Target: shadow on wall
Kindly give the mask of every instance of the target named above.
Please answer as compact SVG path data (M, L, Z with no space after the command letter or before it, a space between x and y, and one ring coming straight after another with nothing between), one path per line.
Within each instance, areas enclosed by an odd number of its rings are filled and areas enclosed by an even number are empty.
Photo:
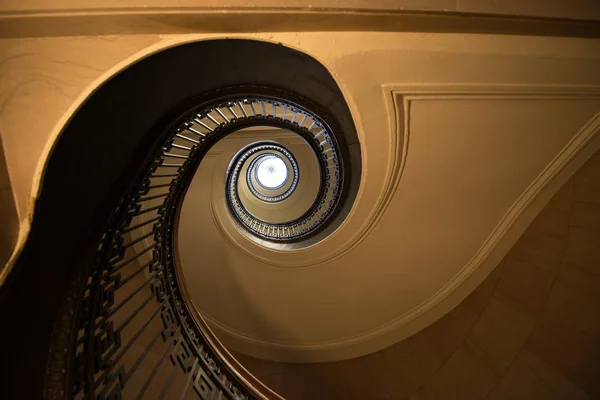
M2 142L0 139L0 271L2 270L10 257L15 247L18 236L19 227L19 223L12 190L7 169Z
M579 399L600 398L600 385L598 365L600 361L600 211L600 152L593 157L571 178L542 211L492 274L456 308L432 325L413 336L384 350L359 358L337 362L313 364L290 364L259 360L242 355L235 355L243 365L265 383L288 399L409 399L413 400L478 399Z

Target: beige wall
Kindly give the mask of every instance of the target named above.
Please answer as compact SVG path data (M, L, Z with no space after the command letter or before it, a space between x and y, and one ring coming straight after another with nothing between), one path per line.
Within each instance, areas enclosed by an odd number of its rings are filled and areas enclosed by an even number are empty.
M279 1L275 0L228 0L217 3L207 0L187 0L172 2L161 0L128 0L124 1L114 0L107 1L97 0L78 1L74 0L47 1L43 0L5 0L1 6L0 20L6 32L18 35L18 28L27 24L27 20L40 23L47 28L43 21L49 17L67 24L80 31L87 28L76 20L84 16L88 25L105 17L117 18L126 14L135 17L137 13L131 13L132 9L143 8L143 13L137 16L146 17L145 23L139 24L140 19L128 19L134 28L147 28L149 23L156 29L161 29L161 24L151 24L152 17L161 16L170 22L174 21L168 17L190 14L197 18L209 13L214 20L219 10L227 10L229 14L252 14L252 25L256 25L255 17L267 14L280 15L283 9L291 18L322 14L333 15L342 11L347 14L385 14L396 15L401 13L412 14L426 12L431 12L437 15L463 13L506 15L517 17L559 18L581 20L600 20L600 7L595 0L557 0L541 2L530 1L452 0L298 0ZM209 18L208 22L197 26L203 31L223 29L217 24L211 23ZM260 30L271 30L273 19L267 19L272 23L260 26ZM285 19L276 24L280 26L297 22ZM112 25L104 23L104 30ZM377 25L371 27L376 30Z
M26 231L46 158L61 129L82 102L103 80L141 57L182 42L225 37L243 37L280 43L312 54L329 68L348 100L365 152L361 210L353 213L346 234L338 234L325 246L303 254L269 254L259 249L236 256L231 249L215 256L214 267L248 268L250 258L267 260L254 271L235 272L224 282L240 292L238 308L230 291L197 302L200 308L215 306L236 325L264 333L264 323L285 323L287 310L264 286L280 287L273 280L289 272L282 268L319 266L369 237L361 257L352 257L351 271L330 269L331 283L301 274L288 275L306 297L294 303L311 312L327 309L322 296L332 295L337 304L358 306L345 313L334 311L328 315L349 317L344 321L318 316L330 325L304 323L315 316L309 312L291 314L289 327L265 333L267 345L287 334L292 346L364 332L394 318L399 321L405 310L420 317L408 328L400 323L398 333L374 344L336 356L370 352L418 330L419 334L368 356L334 364L311 366L260 363L267 373L251 368L284 393L320 397L336 381L344 394L363 393L362 399L390 393L401 399L416 391L425 398L432 393L439 398L531 398L540 397L577 398L582 388L592 396L600 395L592 368L598 362L598 303L593 291L597 285L597 188L595 182L598 155L565 186L507 256L508 250L547 200L599 146L597 133L599 49L598 40L510 36L380 32L298 32L199 34L197 25L154 18L166 10L153 9L133 26L135 35L119 35L124 10L94 10L90 18L82 18L91 8L66 11L73 3L54 3L56 13L30 12L47 4L32 2L8 2L0 16L3 37L0 41L0 130L22 230ZM490 164L499 148L520 150L518 166L527 165L527 176L520 167L510 172L510 161L496 170L494 182L502 182L493 192L477 191L476 186L490 177L466 162L452 172L471 183L468 197L445 201L434 182L451 168L427 169L429 149L442 154L445 145L457 145L443 128L470 133L463 144L489 145L484 152L469 153L463 148L453 167L473 157ZM582 7L555 2L525 11L505 2L496 12L597 19L596 2L581 2ZM421 214L442 222L461 223L460 235L446 225L446 235L417 240L418 218L399 225L421 200L438 200ZM485 2L431 2L431 9L488 12ZM403 248L396 246L389 232L397 226L410 226ZM424 260L433 244L447 246L446 258ZM498 106L518 123L503 130L499 124L507 121L490 112ZM63 16L71 36L14 38L43 32L59 36ZM497 245L481 260L470 262L490 237ZM446 294L426 312L421 308L442 286ZM264 30L285 30L285 19L275 10L279 22ZM373 263L373 256L403 256L388 263ZM241 29L235 25L209 24L207 30ZM362 266L390 265L384 272L362 271ZM469 218L468 225L448 204L459 205ZM462 130L458 115L479 123ZM87 26L112 36L85 36ZM370 285L365 292L347 286L354 281ZM257 31L261 20L242 15ZM432 184L425 192L410 191L424 182ZM397 253L380 251L381 239ZM10 191L3 182L1 189L10 204ZM315 21L309 13L290 17ZM195 34L162 35L155 32L188 32ZM370 309L361 308L366 298L373 302ZM468 142L482 137L487 134L491 141ZM517 204L518 215L505 219ZM388 287L370 279L378 275ZM117 25L102 25L114 17ZM380 2L377 7L386 8L392 3ZM486 277L502 258L502 265ZM406 151L410 134L412 153ZM399 171L406 167L406 173L400 181ZM14 241L14 229L5 235ZM495 237L498 225L505 231Z
M128 0L124 1L114 0L107 1L97 0L78 1L74 0L63 0L50 2L43 0L4 0L1 8L4 12L35 11L39 13L46 11L92 12L100 10L107 12L139 7L150 8L165 8L186 10L203 9L272 9L341 10L417 11L476 13L482 13L512 15L535 17L550 17L583 19L588 20L600 16L600 10L596 1L590 0L555 0L544 3L529 1L523 2L511 1L499 2L487 0L351 0L344 1L336 0L289 0L285 1L269 0L225 0L217 3L207 0L180 0L173 4L163 0Z
M11 185L5 159L4 151L0 137L0 272L10 257L16 244L19 231L19 224Z
M598 377L600 322L600 151L576 173L551 200L493 273L470 295L447 315L415 335L390 347L367 356L345 361L319 364L290 364L269 362L240 355L235 355L246 368L288 399L385 399L437 400L582 399L600 398L600 385Z
M344 232L304 254L270 254L256 247L236 255L233 247L216 256L214 265L231 276L215 280L238 291L237 306L232 291L197 300L201 309L213 307L245 334L266 333L257 347L284 338L292 350L306 344L350 341L350 347L369 335L377 340L362 347L322 357L341 358L378 349L419 330L418 334L366 357L316 366L261 363L257 374L291 397L342 393L367 398L389 393L401 399L413 393L422 398L533 398L540 397L577 398L582 388L592 396L600 396L594 368L599 358L597 289L598 239L597 156L565 186L505 258L505 254L546 201L598 147L599 42L595 40L539 37L382 32L315 32L323 23L312 17L335 18L340 2L324 0L309 4L321 10L307 10L307 2L289 3L289 18L283 18L272 0L251 4L255 10L244 9L249 3L233 0L225 5L239 8L228 13L207 9L205 2L185 2L172 9L154 1L138 16L125 9L142 3L56 2L4 1L0 15L0 127L8 174L0 166L1 214L0 266L16 240L13 193L23 232L27 230L46 157L64 124L93 90L115 72L142 57L178 43L224 37L243 37L280 43L309 53L329 67L347 98L364 148L364 180L359 204ZM469 12L600 20L597 1L535 3L434 0L425 3L380 1L367 6L393 15L400 10ZM303 273L314 270L360 243L366 243L361 253L353 253L343 269L329 268L329 281ZM294 302L301 312L291 314L266 287L294 288L305 296ZM450 167L426 168L431 159L448 148L460 151ZM457 176L469 184L455 192L466 196L448 201L442 189ZM408 30L397 20L378 28L379 19L366 19L359 29ZM355 22L367 15L364 1L344 2ZM399 321L393 334L379 341L379 327L390 321ZM429 235L414 228L440 223L444 235ZM420 214L433 220L424 222L412 215L416 204L431 205ZM389 234L399 225L411 228L400 241ZM500 149L513 158L512 149L520 150L516 165L498 156ZM493 164L494 158L506 163L492 171L467 161ZM444 128L467 133L461 146ZM230 19L215 19L216 14L235 15L246 24L237 25ZM475 190L484 181L501 182L491 190ZM294 286L279 285L276 278L287 274ZM254 270L236 270L262 258ZM506 114L517 123L502 130ZM323 312L316 318L325 323L309 325L314 312ZM444 257L431 258L432 242ZM374 265L388 265L384 271L363 270ZM303 267L302 273L290 274L287 267ZM476 145L487 146L483 152L465 150ZM299 26L304 32L276 32ZM367 291L351 286L352 282L365 284ZM405 315L413 317L410 327L402 321ZM346 305L345 313L327 306ZM494 243L481 258L479 249ZM463 121L475 122L461 130ZM274 323L284 327L264 330ZM394 251L381 251L382 243ZM113 35L83 36L92 33ZM501 266L487 275L503 259Z
M224 231L219 247L210 248L213 259L203 259L197 274L214 274L219 285L197 286L195 300L200 308L233 331L242 332L242 339L270 355L273 342L283 343L281 356L345 358L381 349L438 319L473 290L500 260L550 196L600 144L597 134L600 53L598 40L488 35L358 32L299 32L226 35L276 42L307 52L328 67L347 98L363 149L363 181L354 209L343 226L319 245L296 252L276 252L246 243L234 230ZM26 229L45 159L61 129L78 106L103 80L141 57L182 42L225 37L224 35L134 35L91 37L67 37L0 40L0 92L0 126L7 157L7 163L20 216ZM327 324L308 324L300 317L321 320ZM437 228L433 237L425 230L428 225ZM189 282L206 282L203 275ZM349 283L339 286L340 275ZM354 318L358 309L365 318ZM359 282L362 286L359 290L350 283ZM441 200L450 193L451 201ZM254 318L257 312L266 318Z
M116 64L142 48L156 41L157 37L131 37L109 38L70 37L72 38L34 39L0 39L0 56L3 61L0 67L0 101L2 108L0 115L0 131L6 155L6 159L20 219L24 221L27 217L30 199L33 195L32 190L36 168L47 146L51 146L48 139L57 133L67 121L71 114L79 104L76 104L72 110L68 111L93 81Z

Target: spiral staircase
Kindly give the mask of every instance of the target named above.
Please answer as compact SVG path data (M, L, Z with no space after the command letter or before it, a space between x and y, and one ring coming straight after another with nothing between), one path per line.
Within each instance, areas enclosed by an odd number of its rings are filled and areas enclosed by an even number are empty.
M3 322L1 398L90 399L561 399L600 397L597 374L600 303L597 294L600 259L600 10L593 6L519 9L444 8L401 10L378 3L346 9L329 4L311 8L266 5L209 7L122 6L8 3L0 14L0 104L2 218L0 312Z

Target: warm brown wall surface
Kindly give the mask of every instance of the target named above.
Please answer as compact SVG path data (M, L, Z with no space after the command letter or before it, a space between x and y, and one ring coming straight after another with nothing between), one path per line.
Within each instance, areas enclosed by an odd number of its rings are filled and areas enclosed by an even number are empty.
M592 396L600 396L595 363L598 359L599 303L591 288L600 281L594 267L600 260L598 244L600 189L596 184L600 163L598 155L554 199L497 270L454 310L416 335L382 351L350 361L310 365L249 362L249 368L290 398L405 398L419 389L424 398L484 398L491 392L498 398L552 398L577 398L576 385ZM377 118L374 109L384 109L382 84L447 83L516 83L525 87L567 88L568 99L581 101L580 87L597 97L597 42L583 40L535 38L412 34L392 36L366 34L340 35L286 33L246 35L261 40L270 40L306 50L332 68L351 101L359 126L367 126L369 134L362 136L373 153L373 143L387 146L388 118ZM184 40L200 40L208 37L167 37L154 34L90 37L85 36L0 40L1 59L0 96L3 105L0 122L7 152L7 159L22 221L29 214L28 203L36 194L36 169L45 156L44 146L48 146L74 109L68 110L100 83L94 80L129 63L125 59L158 43L152 50ZM552 144L547 124L554 128L551 117L571 120L586 109L579 104L569 104L557 112L543 115L542 124L534 126L526 137L538 147L536 143ZM437 107L434 101L413 108L422 118L411 122L428 122L426 106ZM370 162L371 180L384 187L378 164ZM583 119L561 133L574 135L587 118ZM390 285L395 292L402 292L397 284L409 282L404 278ZM424 268L433 278L437 262ZM381 286L374 285L373 298L382 293ZM333 285L322 288L324 293L339 289ZM510 102L512 109L523 113L525 109ZM454 55L457 60L453 68L446 67ZM411 277L424 278L417 268ZM357 314L351 314L354 321L365 321ZM493 84L482 92L496 92ZM425 124L420 126L423 132L432 132ZM464 233L474 232L462 225ZM366 51L354 50L360 44ZM35 109L35 124L30 122ZM510 392L521 387L525 392ZM373 75L381 81L368 80Z
M0 139L0 271L8 260L15 246L17 240L19 229L18 219L12 190L4 155L4 150Z
M600 383L598 379L598 364L600 360L600 244L600 151L582 167L551 200L493 273L465 300L447 315L415 335L388 348L370 355L345 361L316 364L297 364L275 363L237 355L246 368L288 399L405 399L417 400L476 399L575 399L600 398Z
M361 355L389 346L440 317L472 291L503 256L530 221L522 216L516 224L501 218L536 177L574 136L587 151L575 151L576 145L568 148L565 156L576 155L576 163L583 162L600 143L595 133L600 89L598 40L509 36L362 32L296 32L229 36L266 40L297 48L318 59L334 73L354 115L364 154L364 189L348 222L325 242L302 253L276 253L254 246L231 263L233 251L210 248L215 261L203 259L199 272L228 271L223 266L235 266L235 273L211 286L197 285L198 292L210 298L196 300L199 307L209 315L229 317L222 323L247 334L260 321L245 310L249 304L276 324L278 333L292 332L294 337L253 335L272 343L314 345L319 351L336 339L334 351L351 348L336 340L360 335ZM221 35L126 35L94 37L62 37L0 40L0 103L0 127L11 181L22 225L26 229L44 163L51 145L76 108L105 78L140 57L182 42L225 37ZM478 271L452 291L444 291L455 297L445 303L426 302L441 290L459 271ZM406 229L403 240L390 240L389 232L397 227L432 226L432 218L441 235L435 252L428 251L432 237L424 230ZM333 268L293 268L324 263L341 252L357 249L360 242L372 247L350 257L350 264L338 257ZM491 245L479 252L482 244L497 227L513 231L495 235L490 242L501 247L496 258L488 257ZM528 206L533 216L561 184L557 184ZM291 297L291 288L305 301L296 303L299 314L289 307L272 307ZM566 166L567 156L552 164L567 179L577 167ZM397 115L404 115L404 99L410 99L411 118L406 130ZM405 139L410 136L405 173L398 180ZM458 158L461 162L431 170L429 160L451 160ZM300 318L303 308L308 322L318 314L330 325L309 324ZM364 290L339 284L339 276L363 284ZM378 256L379 274L360 266L374 264L373 255ZM237 310L233 312L209 313L211 305ZM466 235L480 235L470 240L456 235L457 228ZM273 280L282 277L292 284L284 287ZM270 282L270 293L255 281ZM263 259L281 268L277 270L261 264ZM235 290L210 292L230 284ZM512 158L500 157L500 144ZM481 191L480 180L488 181L487 190ZM382 335L376 329L391 321ZM412 328L403 323L416 315ZM516 209L521 210L530 203L518 202ZM431 201L442 197L439 193L446 193L445 202ZM381 243L387 244L390 252L381 252ZM360 354L336 355L339 360ZM393 197L395 185L403 187ZM470 152L474 142L479 152ZM304 296L317 290L318 296ZM275 291L284 292L278 297L271 294ZM488 186L496 186L492 196ZM230 246L240 250L237 241ZM346 310L332 309L339 304ZM427 306L431 313L420 313ZM205 282L191 277L190 282Z
M50 1L44 0L4 0L0 9L3 13L34 12L62 12L66 13L83 12L104 12L129 11L133 8L176 10L181 11L199 9L209 10L222 9L242 9L246 11L267 9L286 10L331 10L336 11L349 10L418 12L455 13L473 13L553 18L564 18L589 20L600 19L600 7L596 0L573 0L531 1L453 0L316 0L309 1L305 0L228 0L217 2L206 0L181 0L173 3L163 0L109 0L89 0L85 1L71 0Z

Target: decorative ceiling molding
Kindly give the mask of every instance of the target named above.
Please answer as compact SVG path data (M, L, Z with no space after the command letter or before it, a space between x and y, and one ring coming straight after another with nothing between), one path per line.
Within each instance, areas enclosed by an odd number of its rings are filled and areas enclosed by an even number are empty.
M410 139L409 116L411 103L415 101L434 100L485 99L595 99L600 97L600 87L580 86L533 86L498 84L491 85L481 84L436 84L421 83L399 85L387 84L382 87L390 121L390 131L393 138L389 146L390 158L383 190L376 205L370 211L362 211L369 215L360 229L355 232L343 232L347 239L343 245L332 250L319 252L315 256L290 264L288 260L262 254L254 243L251 243L237 233L235 228L228 219L219 218L218 204L211 202L213 218L224 238L249 257L262 263L276 267L291 268L315 267L342 256L358 246L377 225L386 210L398 187L404 168ZM361 203L359 194L355 208L360 209ZM343 224L340 229L345 229Z
M549 98L596 99L599 92L599 87L579 86L543 86L537 87L513 85L445 85L433 84L401 85L385 85L383 89L383 95L390 110L395 113L395 119L389 121L393 133L400 136L405 128L407 133L403 136L403 142L408 145L408 124L410 120L407 114L397 110L410 110L410 105L433 99L437 96L439 100L446 96L457 98L477 98L481 99L490 98L502 98L509 99L515 95L519 98ZM429 300L422 304L430 304L429 308L419 306L404 315L413 314L413 320L401 317L374 329L348 339L336 340L332 346L322 341L315 344L326 350L321 357L344 358L344 354L360 355L392 343L417 331L442 315L457 303L462 294L469 291L469 287L463 284L460 290L450 288L448 298L439 297L438 307ZM81 104L96 87L113 74L140 58L149 54L186 41L207 39L192 35L187 37L168 38L139 52L121 61L100 75L83 91L79 95L75 101L58 121L50 136L35 173L34 182L32 188L32 200L38 195L39 182L41 178L46 159L52 148L55 141L64 125ZM600 147L597 134L592 133L587 145L582 145L580 153L574 154L571 163L564 161L562 170L556 172L555 178L550 180L531 201L530 205L524 208L517 222L511 227L506 227L505 240L497 239L498 243L497 250L502 245L511 247L510 239L506 239L511 235L516 238L519 234L519 224L524 225L528 224L525 214L530 213L533 217L554 190L559 187L560 179L570 175L578 165L582 164L592 151ZM348 98L361 96L365 93L355 89L349 77L338 71L343 64L335 58L329 59L324 54L335 53L325 46L323 52L317 54L326 61L325 65L335 66L338 70L331 72L336 76L340 77L342 89ZM485 275L495 265L490 254L487 262L483 261L482 267L474 269L473 274L464 276L463 282L476 280ZM361 117L355 102L349 101L349 106L353 113L358 130L362 129L360 121ZM298 36L294 34L292 39L280 39L285 44L300 48L304 46ZM581 60L585 57L579 48L576 53L564 57ZM558 49L556 53L536 53L533 57L557 57ZM389 183L394 181L393 174L398 173L398 183L401 177L401 171L396 171L392 168L389 174ZM21 232L21 237L26 238L29 227L28 223L23 225ZM295 357L301 358L302 354L298 355L291 350L287 351L290 358ZM442 51L436 47L426 49L432 53ZM538 48L531 43L522 50ZM29 219L33 216L33 205L31 205ZM251 347L247 342L237 341L245 346ZM528 79L525 74L515 79ZM407 151L408 147L406 144L401 154ZM262 40L268 40L264 37L252 37ZM318 40L313 40L320 45L324 41ZM422 46L421 42L416 42L414 46ZM402 50L409 52L415 50L410 48ZM568 79L564 76L551 79ZM416 309L422 310L422 314L417 314ZM389 200L381 199L382 204ZM485 48L496 49L489 45ZM392 151L397 152L397 147L394 147ZM358 51L363 51L361 47L357 47ZM564 44L561 51L566 51ZM5 268L2 276L9 269ZM483 90L487 86L488 93ZM25 240L20 240L21 246ZM475 280L474 275L480 276ZM508 38L506 45L510 45ZM476 46L483 46L480 42ZM435 43L441 40L436 38ZM390 160L390 165L395 163ZM502 252L502 248L496 252ZM462 53L458 56L463 57ZM472 35L478 37L481 35Z
M107 7L102 1L95 4L74 4L39 2L37 6L30 1L24 6L19 2L5 5L0 13L0 36L7 38L125 34L169 34L195 32L213 32L229 33L233 26L239 32L363 31L408 32L434 32L561 36L598 37L600 33L597 23L600 17L597 6L574 6L565 1L561 4L520 7L513 4L505 6L501 3L480 5L475 4L435 7L415 7L414 1L407 5L398 4L392 7L390 1L376 2L339 7L339 3L325 0L318 5L311 2L286 6L279 2L261 1L249 6L246 1L215 5L177 6L167 6L163 3L146 4L142 7L125 2L116 7ZM321 23L325 17L328 24Z
M229 327L201 311L211 325L221 336L225 335L224 341L233 349L249 355L283 361L317 361L336 360L364 355L390 345L415 333L439 318L465 298L489 274L559 187L594 153L600 148L600 110L581 128L517 199L473 256L454 277L428 299L404 314L380 326L357 335L337 340L302 344L273 342L250 336ZM410 149L409 139L411 132L410 109L415 103L433 100L451 101L462 100L600 100L600 86L540 86L472 84L387 84L383 89L388 109L393 111L395 118L390 118L390 124L401 146L393 146L388 189L370 219L369 223L353 243L353 248L371 232L381 219L400 183L407 154Z
M408 134L403 130L395 129L394 124L390 124L390 141L386 147L389 152L390 161L386 171L385 183L381 186L382 192L374 206L361 202L361 193L358 194L351 215L361 214L360 228L350 232L345 221L338 229L338 233L345 238L342 245L329 246L330 237L326 238L311 248L311 252L307 254L305 249L298 249L304 252L304 258L295 259L293 263L277 254L270 251L265 253L262 248L239 233L236 227L228 216L221 216L223 213L219 198L211 197L211 212L216 225L224 238L250 258L274 267L289 268L312 268L343 256L362 242L380 219L394 193L403 169L408 141ZM388 91L386 99L386 107L390 116L395 115L392 93ZM295 249L284 253L296 253ZM315 246L320 246L317 252Z

